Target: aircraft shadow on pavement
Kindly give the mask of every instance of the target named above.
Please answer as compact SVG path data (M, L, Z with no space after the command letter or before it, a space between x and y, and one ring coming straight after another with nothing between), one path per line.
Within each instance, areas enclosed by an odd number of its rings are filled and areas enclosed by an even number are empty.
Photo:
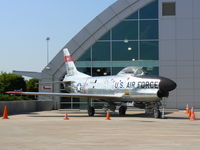
M154 117L149 117L145 115L145 113L126 114L125 116L119 116L118 113L112 113L111 111L111 117L117 118L130 117L147 118L152 118ZM42 117L46 118L45 117L49 118L53 117L51 118L62 118L66 115L64 113L60 113L53 115L41 115L38 113L30 113L29 117L44 118ZM166 112L165 115L165 119L167 119L188 120L188 117L183 114L184 115L180 117L178 116L169 116L174 112ZM78 117L83 118L88 118L89 116L84 112L75 112L71 113L71 111L68 115L69 119L71 117L80 118ZM101 118L106 117L106 113L100 112L99 112L95 114L96 115L89 118L95 117L93 118Z
M69 112L68 117L86 118L90 117L90 118L94 117L96 118L100 117L98 118L106 117L106 113L97 113L93 116L91 116L91 117L84 113L84 114L79 113L81 114L76 113L78 114L76 114L72 113L74 114L70 114ZM142 117L146 118L147 116L146 117L144 113L136 114L128 114L124 116L120 116L117 114L112 114L111 112L111 117L121 118L126 117ZM66 114L52 115L43 115L35 114L37 115L33 114L34 115L30 114L29 117L39 117L37 118L42 117L52 117L52 118L56 117L61 118L59 117L64 117L65 115Z
M167 119L171 119L184 120L189 120L189 118L185 116L181 117L179 117L167 116Z

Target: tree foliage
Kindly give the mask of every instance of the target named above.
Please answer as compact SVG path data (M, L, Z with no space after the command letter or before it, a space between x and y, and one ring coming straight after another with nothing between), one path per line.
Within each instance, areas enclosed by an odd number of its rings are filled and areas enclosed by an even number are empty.
M0 101L12 101L25 100L34 100L28 96L16 96L4 95L0 95Z
M7 91L21 90L26 91L26 83L23 77L22 76L9 73L1 73L0 76L0 93L5 93Z
M21 100L25 100L34 99L37 97L33 96L24 96L18 95L20 96L5 95L4 93L8 91L24 91L37 92L38 90L38 84L39 80L37 79L31 79L27 81L26 82L22 76L9 73L2 73L4 72L0 73L0 101L6 101Z
M38 86L39 80L34 78L29 80L26 82L27 91L32 92L38 92Z

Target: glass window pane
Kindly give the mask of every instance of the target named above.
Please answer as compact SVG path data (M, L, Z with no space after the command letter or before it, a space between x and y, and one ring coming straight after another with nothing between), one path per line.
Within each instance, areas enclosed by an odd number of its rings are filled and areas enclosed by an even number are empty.
M140 23L140 39L158 39L158 20L141 20Z
M71 98L69 97L61 97L61 102L69 102L70 103L71 102ZM64 91L64 93L65 93L65 92Z
M99 40L110 40L110 31L108 32L102 36Z
M80 109L80 104L76 103L72 105L72 108L75 109Z
M80 98L73 98L72 101L75 102L80 102Z
M77 68L78 70L79 71L86 74L91 75L91 67L86 67L88 68Z
M133 59L137 60L138 58L138 42L128 41L130 42L125 43L127 42L113 42L112 45L113 50L112 51L112 60L115 61L132 61Z
M112 36L113 40L134 40L138 39L138 21L134 21L130 20L132 21L128 20L130 21L124 21L119 24L115 27L113 28L112 32Z
M87 110L88 109L88 105L87 102L85 103L81 103L80 105L80 109L83 110Z
M91 48L87 50L86 51L78 60L79 61L91 61Z
M140 10L140 18L143 19L157 19L158 17L158 0L156 0L156 1L149 4L141 9Z
M113 67L112 70L112 75L116 75L117 74L123 69L125 68L121 67Z
M92 76L106 76L111 75L111 73L110 68L92 68Z
M159 57L158 50L158 41L151 41L149 42L140 42L140 59L143 60L158 60L158 55Z
M71 109L71 104L62 104L61 102L60 109Z
M134 13L125 19L138 19L138 11Z
M88 99L86 98L80 98L80 109L85 110L89 109L88 108Z
M92 60L95 61L110 61L110 42L99 42L95 43L92 47Z

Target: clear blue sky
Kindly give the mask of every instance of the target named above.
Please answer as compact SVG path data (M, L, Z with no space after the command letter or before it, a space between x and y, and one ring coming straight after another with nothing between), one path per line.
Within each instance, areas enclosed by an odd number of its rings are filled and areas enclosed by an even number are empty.
M49 44L50 60L55 56L60 49L88 23L95 17L105 9L117 0L0 0L0 71L8 72L12 72L13 70L30 71L35 71L39 72L45 67L46 63L46 37L49 36L50 38Z

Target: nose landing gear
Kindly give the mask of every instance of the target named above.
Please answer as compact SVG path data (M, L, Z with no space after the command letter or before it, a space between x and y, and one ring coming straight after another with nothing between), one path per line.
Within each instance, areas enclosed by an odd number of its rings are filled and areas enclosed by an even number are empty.
M160 109L159 111L160 103L158 102L150 104L148 104L146 105L145 112L146 116L151 117L157 118L161 118L162 115L161 114Z
M153 112L153 117L156 118L161 118L161 113L159 109L154 109Z

